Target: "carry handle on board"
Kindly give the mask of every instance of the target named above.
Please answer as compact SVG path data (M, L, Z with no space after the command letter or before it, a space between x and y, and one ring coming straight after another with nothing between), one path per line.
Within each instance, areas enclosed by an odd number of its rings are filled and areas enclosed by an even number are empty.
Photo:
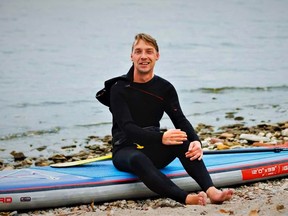
M223 154L240 153L249 153L266 152L273 152L278 153L282 151L288 151L288 148L281 148L277 147L273 148L260 148L256 147L258 148L245 148L237 149L223 150L219 150L203 151L203 154Z
M246 148L227 150L209 150L203 151L204 156L205 155L218 154L225 154L244 153L251 153L268 152L272 152L279 153L282 151L288 151L288 148L281 148L278 147L274 148ZM76 166L94 162L99 161L109 160L112 159L112 154L108 154L108 155L83 160L68 162L53 164L49 165L52 167L57 168L62 168Z

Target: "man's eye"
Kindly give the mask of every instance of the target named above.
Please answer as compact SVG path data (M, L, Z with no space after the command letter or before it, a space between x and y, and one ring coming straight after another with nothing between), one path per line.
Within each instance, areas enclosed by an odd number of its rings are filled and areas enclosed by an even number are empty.
M141 51L139 50L135 50L134 53L137 54L141 54Z

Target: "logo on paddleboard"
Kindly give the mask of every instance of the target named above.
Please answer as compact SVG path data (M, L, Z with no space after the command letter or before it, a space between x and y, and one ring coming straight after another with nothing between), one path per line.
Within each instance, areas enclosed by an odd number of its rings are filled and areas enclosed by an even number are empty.
M31 197L21 197L20 200L20 202L30 202L31 201Z

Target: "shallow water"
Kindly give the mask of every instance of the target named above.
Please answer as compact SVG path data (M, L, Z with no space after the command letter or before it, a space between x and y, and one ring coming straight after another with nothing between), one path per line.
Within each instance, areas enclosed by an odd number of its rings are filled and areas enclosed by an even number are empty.
M251 1L231 0L215 1L211 0L197 1L176 0L158 1L97 1L85 0L63 1L16 0L0 2L0 106L1 113L0 132L0 158L10 157L9 152L14 149L23 151L28 155L40 156L37 147L48 146L44 154L58 152L60 146L77 143L81 149L85 143L85 138L90 135L103 136L110 133L111 117L108 109L95 100L94 95L103 85L104 80L127 72L131 64L130 57L131 44L137 32L147 32L154 36L159 43L161 56L156 67L156 73L172 82L178 91L183 110L194 125L202 123L218 126L242 122L248 125L264 122L277 122L287 120L288 100L287 93L288 63L287 59L288 41L288 2L284 0L259 0ZM172 127L171 122L165 117L162 122L162 127ZM242 121L236 121L233 117L244 117Z

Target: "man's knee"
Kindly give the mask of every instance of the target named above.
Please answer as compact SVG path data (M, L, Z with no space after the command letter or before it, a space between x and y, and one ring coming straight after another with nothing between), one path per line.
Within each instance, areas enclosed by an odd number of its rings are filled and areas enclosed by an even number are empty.
M135 151L129 155L129 162L132 169L137 172L138 171L143 171L143 169L145 170L146 168L152 165L153 167L153 164L149 158L143 153L139 151Z
M141 163L141 160L143 163L146 159L147 161L147 156L141 152L139 151L133 151L135 152L131 152L129 156L128 155L130 163L133 164L137 163Z

